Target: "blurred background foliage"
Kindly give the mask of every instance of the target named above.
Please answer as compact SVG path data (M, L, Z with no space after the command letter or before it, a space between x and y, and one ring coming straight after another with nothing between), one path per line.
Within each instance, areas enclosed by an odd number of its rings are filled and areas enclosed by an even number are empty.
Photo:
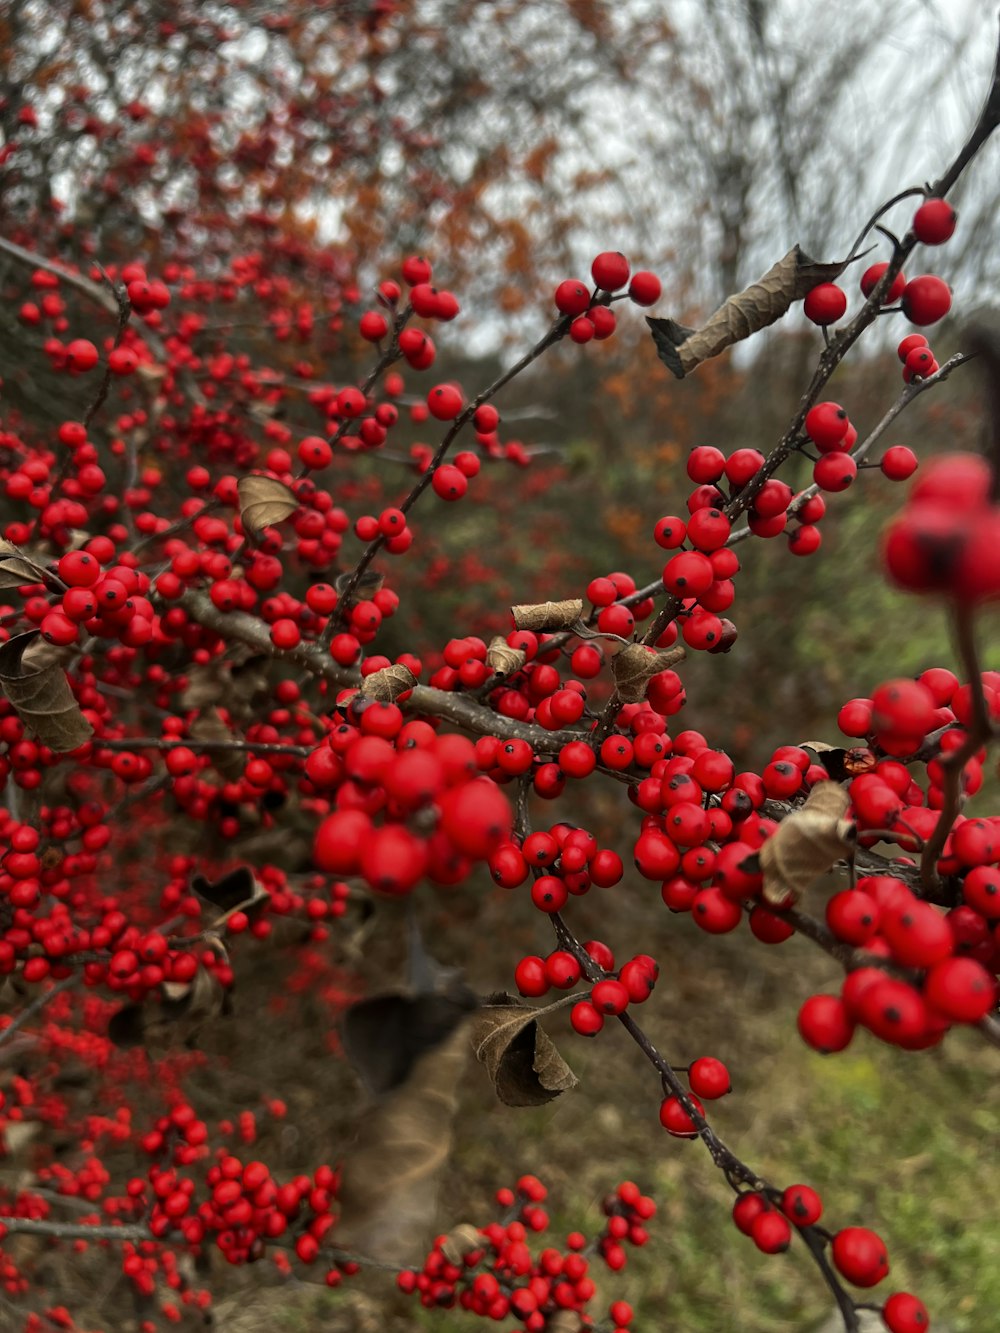
M371 352L352 331L375 283L420 249L464 305L458 322L441 330L439 370L473 394L548 324L555 281L586 272L596 250L621 249L665 280L658 313L694 322L798 242L824 260L843 255L880 199L936 175L960 143L988 79L993 16L974 4L816 5L800 0L287 0L282 4L136 0L8 0L0 10L0 235L63 262L178 264L219 279L252 252L265 276L286 281L290 322L262 317L259 285L240 282L205 303L200 355L241 351L283 375L342 385L363 375ZM834 975L801 941L771 951L740 938L710 939L666 913L650 885L626 882L609 903L579 903L580 929L665 953L652 1029L678 1062L707 1051L732 1062L736 1087L718 1122L744 1156L783 1182L805 1178L827 1192L832 1215L882 1226L902 1274L963 1333L986 1328L997 1305L997 1060L961 1038L921 1058L879 1048L871 1037L829 1063L803 1049L793 1030L798 1002ZM650 535L659 515L684 510L686 452L696 444L770 449L796 405L822 341L797 310L753 345L676 383L658 362L638 311L625 309L609 343L559 347L501 397L502 439L523 441L531 464L489 463L457 509L426 500L413 553L390 572L405 601L383 650L426 649L429 663L451 635L505 630L510 602L578 595L591 577L621 568L647 583L664 562ZM452 1220L481 1220L510 1163L541 1172L557 1193L556 1224L581 1227L612 1180L633 1174L663 1202L652 1244L621 1284L650 1326L700 1331L803 1329L825 1307L805 1264L761 1257L726 1224L726 1193L695 1145L663 1141L654 1120L656 1089L615 1035L565 1043L583 1086L552 1110L519 1114L491 1105L487 1088L471 1077L446 1191ZM954 662L942 608L895 594L878 575L878 534L901 494L874 469L830 503L821 552L806 561L789 556L784 538L741 546L736 649L684 665L689 702L678 723L698 727L745 766L766 761L774 744L835 736L838 704L888 676ZM221 1115L273 1084L289 1102L289 1126L261 1143L289 1171L347 1143L359 1100L331 1026L350 994L391 977L399 959L358 929L332 933L314 990L290 981L310 974L297 955L286 994L265 998L284 964L248 941L235 1014L208 1044L199 1095ZM516 953L547 949L544 929L526 905L481 884L421 904L436 950L487 990L508 985ZM0 254L1 411L8 425L40 433L81 410L90 390L45 370L42 337L16 321L26 270ZM218 1326L230 1332L414 1327L378 1278L329 1296L296 1283L222 1305ZM940 359L961 346L962 320L996 301L995 143L959 186L960 230L939 261L962 300L934 345ZM978 447L983 427L973 367L917 401L885 438L919 452ZM888 318L830 384L864 436L899 393L898 320ZM376 508L405 494L414 476L405 446L336 463L344 501ZM635 814L617 788L576 804L579 819L616 843ZM303 395L278 413L297 432L314 431L321 420ZM131 390L118 384L93 433L108 442ZM983 615L984 665L1000 666L997 615ZM71 305L74 336L114 320ZM219 376L214 392L248 410L237 376ZM89 1258L52 1281L89 1281ZM237 844L206 850L220 861L248 853ZM405 394L417 402L423 381L408 374ZM259 1270L230 1280L258 1288Z

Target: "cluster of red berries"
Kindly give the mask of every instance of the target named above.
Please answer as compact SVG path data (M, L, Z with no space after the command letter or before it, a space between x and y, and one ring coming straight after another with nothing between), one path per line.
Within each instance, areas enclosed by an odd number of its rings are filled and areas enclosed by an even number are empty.
M814 1228L824 1212L821 1196L809 1186L799 1184L779 1191L748 1190L739 1194L733 1207L733 1221L738 1230L750 1237L763 1253L773 1254L785 1252L791 1244L794 1229ZM869 1288L879 1284L889 1273L889 1261L884 1241L874 1232L864 1227L846 1227L828 1238L834 1267L841 1276L856 1287ZM929 1315L922 1301L909 1293L897 1292L886 1299L881 1311L883 1322L890 1333L922 1333L930 1328Z
M966 606L1000 598L1000 505L996 496L996 475L985 457L958 453L933 460L911 488L904 510L888 525L883 538L883 560L888 575L898 586L917 592L942 594Z
M653 306L660 298L662 288L659 278L651 272L641 271L632 274L628 259L622 253L609 251L598 254L592 262L591 273L594 289L575 279L566 279L557 286L554 297L556 307L562 315L571 319L568 329L569 337L578 344L607 339L616 331L616 317L610 306L611 302L626 296L639 306Z
M513 1189L499 1189L496 1198L507 1219L478 1229L467 1224L437 1238L421 1269L401 1271L396 1282L401 1291L418 1296L424 1308L459 1308L492 1321L515 1318L522 1333L543 1333L560 1310L576 1314L581 1329L595 1326L588 1308L596 1297L596 1286L590 1274L587 1237L581 1232L570 1232L562 1249L550 1245L533 1256L528 1240L548 1229L549 1217L542 1205L549 1191L535 1175L524 1175ZM593 1243L609 1268L619 1272L627 1260L622 1241L642 1246L648 1237L644 1224L656 1214L656 1204L631 1181L624 1181L604 1202L605 1228ZM625 1300L611 1302L608 1313L613 1333L625 1333L634 1313Z
M946 283L936 275L922 275L908 281L901 272L896 272L881 298L885 306L899 300L904 315L913 324L924 326L936 323L948 313L951 305L951 293ZM916 211L912 224L913 236L920 242L930 245L941 245L953 235L958 216L945 199L929 198ZM804 299L804 312L807 318L819 326L835 325L847 311L847 294L834 282L824 282L811 289ZM890 266L886 261L868 266L860 280L861 291L866 299L870 298Z
M361 713L361 728L344 721L306 761L305 772L318 791L336 789L336 809L322 820L316 832L312 859L320 870L339 877L360 875L374 891L394 896L409 893L425 875L438 884L455 884L467 878L473 862L485 860L509 835L513 816L506 797L489 777L480 774L475 745L458 735L438 736L428 724L417 720L405 724L398 706L373 704ZM396 724L393 732L385 724L377 735L363 725L374 708L374 715ZM384 823L374 823L378 814L384 814Z

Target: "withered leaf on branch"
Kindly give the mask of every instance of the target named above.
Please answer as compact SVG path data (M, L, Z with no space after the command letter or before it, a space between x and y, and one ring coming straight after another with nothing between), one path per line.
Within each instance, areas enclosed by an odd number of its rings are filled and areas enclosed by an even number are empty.
M71 689L57 651L41 639L38 630L32 630L14 637L0 647L0 687L25 726L45 745L57 753L72 751L90 739L94 730L84 717Z
M832 782L817 782L802 806L787 816L780 824L776 832L760 848L759 859L764 878L763 897L767 903L778 908L794 905L807 887L840 860L851 855L856 841L856 826L846 815L850 802L847 792L840 784Z
M473 1253L484 1248L484 1239L478 1227L469 1223L461 1223L452 1227L446 1235L440 1246L441 1251L450 1263L461 1266L466 1255Z
M0 539L0 591L43 582L47 572L19 548L5 539Z
M500 992L486 998L474 1016L472 1025L473 1045L478 1060L485 1065L500 1100L511 1106L543 1105L577 1084L577 1079L537 1020L552 1008L533 1009L509 993Z
M639 703L644 699L650 679L660 672L666 670L685 657L685 649L678 647L659 653L641 644L629 644L622 648L612 659L612 673L619 696L625 702Z
M363 698L389 703L394 701L417 685L417 676L404 664L396 663L370 674L363 679L359 692Z
M847 261L824 263L811 260L797 244L760 279L742 292L728 298L702 328L693 331L672 320L647 316L659 357L677 378L683 378L703 362L719 354L728 347L747 338L781 318L795 302L802 300L812 288L821 283L834 281L844 270Z
M217 908L224 914L240 906L251 921L260 915L270 895L264 885L258 881L249 867L241 866L223 875L212 883L200 874L194 875L191 882L192 889L200 897Z
M512 675L522 668L527 660L527 656L524 650L511 648L507 643L506 639L498 635L493 638L488 647L486 660L488 665L497 673L506 676Z
M440 1042L427 1047L413 1059L405 1078L364 1115L357 1140L346 1158L339 1195L340 1215L336 1233L337 1244L357 1253L385 1262L410 1262L425 1254L434 1229L439 1173L450 1155L453 1119L457 1105L457 1091L468 1057L468 1015L463 1015Z
M513 605L511 609L516 628L534 631L551 631L570 628L580 619L583 609L583 602L577 598L563 601Z
M351 1064L372 1096L383 1096L404 1083L417 1060L440 1045L477 1005L476 996L463 984L454 982L447 993L412 995L396 992L373 997L357 1002L346 1011L341 1028L344 1048Z
M577 1311L563 1308L555 1311L546 1321L546 1333L582 1333L588 1326Z
M161 999L151 995L141 1002L126 1004L113 1015L109 1022L108 1037L118 1046L126 1049L140 1045L153 1045L159 1049L182 1044L192 1046L200 1029L208 1022L229 1012L229 996L206 968L200 967L191 981L186 983L164 983Z
M289 487L275 478L258 475L240 477L237 488L241 522L248 536L256 539L266 527L276 525L293 514L298 507L298 501Z
M242 739L224 721L217 707L213 706L204 710L189 727L189 735L192 740L203 742L219 742L225 745ZM234 781L242 776L248 755L238 749L221 748L209 750L213 766L223 776Z

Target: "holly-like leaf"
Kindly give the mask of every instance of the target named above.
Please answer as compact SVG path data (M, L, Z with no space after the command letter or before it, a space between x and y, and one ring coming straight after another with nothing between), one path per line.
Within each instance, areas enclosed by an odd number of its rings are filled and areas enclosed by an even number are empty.
M369 998L352 1005L344 1015L342 1033L344 1048L349 1060L370 1093L379 1098L406 1083L416 1061L442 1044L478 1003L474 994L461 983L453 983L448 993L412 995L395 992Z
M413 1261L425 1252L434 1230L439 1174L451 1151L451 1128L457 1104L457 1091L468 1057L468 1014L463 1014L442 1039L413 1054L405 1078L364 1115L356 1143L345 1160L339 1196L340 1212L336 1236L338 1245L372 1258L396 1263Z
M56 650L42 640L37 629L16 636L0 647L0 687L24 724L43 744L60 753L74 750L89 740L93 732L73 694Z
M46 576L46 571L16 546L5 539L0 539L0 591L43 582Z
M528 1106L545 1104L577 1084L577 1079L537 1020L560 1005L534 1010L509 993L501 992L487 997L473 1019L473 1046L478 1060L486 1066L500 1100L511 1106Z
M822 283L834 281L844 270L847 261L824 263L811 260L797 244L760 279L742 292L728 298L702 328L695 331L670 320L646 316L659 356L677 378L683 378L703 362L719 354L728 347L747 338L781 318L795 302L802 300L812 288Z
M259 475L250 475L239 478L237 486L241 522L248 536L256 540L266 527L276 525L293 514L298 507L298 501L289 487L275 478Z
M856 840L856 825L845 816L851 802L847 793L840 783L832 782L817 782L802 806L787 816L775 832L760 848L759 859L764 878L763 897L768 904L780 908L794 905L808 886L840 860L852 854Z

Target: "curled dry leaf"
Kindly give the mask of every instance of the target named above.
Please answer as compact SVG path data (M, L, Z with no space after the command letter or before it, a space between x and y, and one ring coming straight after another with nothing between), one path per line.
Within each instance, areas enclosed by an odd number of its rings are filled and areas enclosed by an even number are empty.
M511 648L502 636L495 636L491 641L488 648L486 660L488 665L498 674L506 676L513 675L524 666L528 656L523 650Z
M162 1050L182 1043L188 1046L193 1046L199 1030L208 1022L229 1012L227 994L207 969L200 967L191 981L186 983L164 983L160 999L151 995L141 1002L126 1004L110 1018L107 1035L115 1045L126 1049L141 1045Z
M824 263L811 260L797 244L761 278L739 294L730 297L700 330L691 330L670 319L661 319L647 316L659 357L677 378L683 378L703 362L719 354L728 347L747 338L781 318L795 302L802 300L812 288L823 282L832 282L843 272L847 261Z
M487 997L474 1016L472 1028L474 1049L478 1060L486 1066L500 1100L510 1106L528 1106L545 1104L577 1084L577 1079L537 1020L558 1006L535 1009L525 1005L519 998L504 991Z
M0 591L43 582L47 577L45 569L12 543L4 539L0 539Z
M534 631L551 631L571 628L581 617L583 610L583 602L577 598L563 601L513 605L511 609L516 628Z
M558 1309L548 1318L545 1327L547 1333L580 1333L589 1326L583 1320L577 1311L566 1309Z
M40 638L39 631L33 630L16 636L0 647L0 687L23 723L43 744L60 753L74 750L88 741L94 732L91 725L84 717L71 689L58 652Z
M425 1049L412 1062L405 1079L364 1115L356 1142L346 1159L339 1194L340 1212L336 1242L345 1248L380 1261L410 1263L425 1253L434 1229L439 1174L451 1151L452 1123L458 1100L458 1087L467 1062L468 1018L465 1014L442 1041Z
M840 860L852 854L856 839L856 826L846 815L850 802L846 791L838 782L817 782L805 803L786 817L772 836L760 847L759 860L764 879L763 897L768 904L780 908L794 905L807 887Z
M372 1096L382 1096L405 1083L415 1062L426 1053L438 1047L477 1005L476 996L463 984L453 980L448 992L412 995L395 992L369 998L352 1005L345 1013L342 1028L344 1049L351 1064Z
M645 698L650 679L655 675L669 668L686 656L684 648L678 647L662 652L657 652L641 644L628 644L615 654L611 664L612 673L619 696L624 702L639 703Z
M397 663L372 673L363 679L359 692L363 698L384 702L394 702L417 685L417 678L407 666Z
M474 1224L462 1223L451 1228L440 1245L440 1249L450 1263L461 1266L466 1256L482 1249L484 1245L482 1233Z
M240 735L232 730L224 721L218 708L213 706L203 711L189 726L189 735L192 740L203 742L219 742L227 744L241 740ZM213 767L225 778L236 782L242 775L246 764L246 754L237 749L220 748L209 751Z
M276 525L293 514L298 507L298 501L289 487L275 478L258 475L240 477L237 487L241 521L247 535L255 540L266 527Z
M194 875L191 882L192 889L198 896L219 909L224 916L239 908L244 911L251 922L260 915L270 896L264 885L258 881L249 867L241 866L211 882L199 874Z
M370 598L384 585L384 577L382 573L369 568L363 572L354 589L351 598L352 602L360 598ZM352 581L354 574L354 570L347 570L338 574L334 580L334 586L338 594L343 594Z

